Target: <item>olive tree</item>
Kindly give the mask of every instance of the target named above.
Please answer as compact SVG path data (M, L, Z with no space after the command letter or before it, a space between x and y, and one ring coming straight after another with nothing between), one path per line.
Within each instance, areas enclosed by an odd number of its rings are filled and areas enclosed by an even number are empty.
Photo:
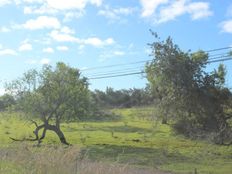
M72 68L68 66L63 63L58 63L54 69L50 66L45 66L41 71L31 70L25 73L22 78L20 78L6 85L8 91L10 91L17 101L19 109L29 116L31 120L34 118L39 118L42 122L42 124L38 124L34 119L33 122L36 126L35 130L32 132L36 135L34 139L24 139L27 140L32 140L40 142L44 139L48 130L56 133L60 140L64 144L69 144L66 139L61 129L60 125L62 120L76 119L85 115L89 114L89 93L87 79L81 77L78 69ZM41 136L39 133L40 129L42 132Z

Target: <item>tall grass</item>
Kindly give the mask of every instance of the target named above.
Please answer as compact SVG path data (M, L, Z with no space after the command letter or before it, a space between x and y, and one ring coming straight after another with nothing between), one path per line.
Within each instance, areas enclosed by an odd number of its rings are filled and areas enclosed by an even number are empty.
M88 160L86 154L80 153L80 149L75 146L68 147L60 146L48 146L40 148L36 148L31 145L25 144L19 144L17 149L15 148L5 148L0 150L0 173L9 174L15 173L20 174L165 174L162 172L160 172L149 169L144 169L132 167L126 164L122 165L115 163L111 163L95 162Z

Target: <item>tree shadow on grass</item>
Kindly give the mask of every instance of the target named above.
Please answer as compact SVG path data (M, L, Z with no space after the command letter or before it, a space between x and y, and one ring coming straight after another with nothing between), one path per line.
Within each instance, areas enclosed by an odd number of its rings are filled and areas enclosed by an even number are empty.
M137 133L135 132L142 133L150 133L151 131L150 129L146 128L142 128L131 126L125 125L127 126L109 126L98 128L100 127L95 127L88 125L87 125L82 128L65 127L64 126L64 130L67 132L80 131L100 131L113 132L130 133Z
M154 149L156 148L146 148L129 146L125 146L109 145L105 144L99 145L101 144L98 145L90 146L87 148L82 150L80 154L87 154L88 158L94 160L98 161L99 160L115 162L132 165L149 166L156 167L161 165L170 163L175 162L189 161L190 160L188 157L184 156L178 152L168 152L168 150L164 148Z
M151 131L150 129L146 128L139 128L139 127L124 125L126 126L110 126L102 128L103 131L110 131L108 132L112 131L117 132L132 133L138 132L143 133L150 133Z

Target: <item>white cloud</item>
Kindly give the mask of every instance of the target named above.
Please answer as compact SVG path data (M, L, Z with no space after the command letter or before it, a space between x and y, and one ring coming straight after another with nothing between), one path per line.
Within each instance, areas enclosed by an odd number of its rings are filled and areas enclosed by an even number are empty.
M163 4L165 4L169 2L169 0L140 0L140 2L142 6L142 17L148 17L152 15L154 12L155 14L155 12L158 7L159 6Z
M108 38L104 40L101 39L97 37L90 37L85 39L81 39L74 36L70 34L65 33L60 31L55 30L50 33L50 37L54 40L60 42L69 42L81 44L87 45L91 45L97 47L101 47L114 44L115 42L113 38Z
M75 18L77 19L81 17L85 14L85 11L83 10L78 10L80 11L77 11L73 12L75 11L65 12L64 17L64 22L66 22L70 21Z
M111 38L105 39L107 40L102 40L96 37L89 37L91 38L83 39L81 41L82 44L90 45L98 47L100 47L113 44L114 42L115 41Z
M2 26L4 27L0 27L0 32L10 32L10 29L6 27Z
M222 32L232 33L232 18L231 20L223 21L220 25L220 26L222 30Z
M85 39L87 40L81 40L85 43L83 44L87 44L95 46L102 46L104 43L102 40L96 37L93 37L89 38Z
M53 40L49 37L43 37L43 38L32 40L36 43L38 43L44 45L51 45L52 41Z
M70 49L66 46L57 46L56 49L60 51L68 51Z
M47 47L49 48L44 48L42 51L45 53L54 53L54 52L53 48Z
M136 9L131 7L126 7L128 8L122 8L114 9L113 11L117 14L128 15L133 14Z
M47 58L44 58L40 60L39 63L43 65L50 64L51 60Z
M43 5L39 6L25 6L24 9L24 14L29 14L46 15L55 15L60 14L64 16L64 22L68 22L75 18L79 18L83 16L85 12L85 10L84 9L76 11L72 10L60 10L53 8L47 4L45 2Z
M63 21L67 22L74 18L78 18L84 15L86 6L90 5L98 7L102 6L103 0L0 0L0 7L9 4L21 5L23 8L24 14L28 14L47 15L59 15L64 17ZM26 27L27 28L31 29L31 27L27 27L27 24ZM37 28L39 27L34 27Z
M46 0L23 0L23 2L28 3L42 3Z
M24 14L37 14L41 15L48 14L54 14L58 13L58 10L55 9L48 6L49 5L44 4L44 5L37 7L39 6L25 6L24 9Z
M85 45L79 45L78 50L83 50L85 47Z
M11 0L0 0L0 7L11 3Z
M114 57L120 57L125 55L126 53L124 51L118 50L110 50L102 52L99 56L99 60L97 61L102 62L103 62L110 59Z
M125 52L121 51L115 51L112 53L116 56L121 56L125 55Z
M160 23L175 19L176 17L181 15L185 13L186 9L185 8L185 0L181 0L177 1L173 2L175 3L170 4L170 6L165 7L162 9L161 9L158 21L158 23Z
M70 27L65 26L63 27L59 30L63 33L68 34L74 34L76 32L74 30L69 28Z
M54 17L43 16L39 16L37 19L33 19L29 20L24 24L23 25L24 28L32 30L47 28L60 28L61 25L58 19Z
M149 18L154 21L152 22L159 23L163 23L172 20L176 19L176 17L186 14L190 15L192 20L195 20L205 18L213 15L213 13L210 9L210 4L207 2L200 2L202 1L196 2L191 2L191 0L180 0L176 1L164 0L154 0L148 1L144 0L140 0L141 3L143 7L143 10L141 16L144 17Z
M33 59L29 59L25 62L28 64L38 64L45 65L50 64L51 60L47 58L43 58L39 60Z
M58 0L60 1L54 0L47 0L48 5L55 9L61 10L76 9L81 9L85 8L86 2L85 0Z
M91 4L98 6L102 6L101 5L103 1L104 0L90 0Z
M30 4L37 5L41 4L44 5L49 6L54 9L61 10L83 9L89 4L94 5L98 7L102 5L103 0L1 0L0 2L0 6L13 3L13 2L18 5L19 4Z
M120 20L122 15L127 16L133 14L135 12L136 8L129 7L125 8L118 8L112 9L114 8L110 8L107 6L106 5L105 9L103 9L98 11L98 15L100 15L104 16L109 19L114 20Z
M210 9L209 7L209 3L203 2L194 2L190 4L189 5L187 10L191 15L192 19L195 20L207 17L213 15L213 12L208 9Z
M19 48L18 50L21 51L28 51L32 50L32 45L26 42L24 43L22 43Z
M109 38L105 40L105 44L110 45L114 44L115 42L113 38Z
M55 9L62 10L72 10L76 9L81 10L85 8L88 3L92 4L93 5L100 6L102 4L102 0L58 0L60 1L56 0L46 0L47 4L51 7Z
M17 52L15 50L11 49L2 49L4 50L0 50L0 56L4 56L9 55L13 56L17 55Z
M61 42L78 42L76 43L80 42L80 39L77 38L69 34L62 33L56 30L55 30L50 33L50 37L56 41Z
M34 8L30 7L26 6L28 7L24 7L24 14L32 14L33 13L33 9Z

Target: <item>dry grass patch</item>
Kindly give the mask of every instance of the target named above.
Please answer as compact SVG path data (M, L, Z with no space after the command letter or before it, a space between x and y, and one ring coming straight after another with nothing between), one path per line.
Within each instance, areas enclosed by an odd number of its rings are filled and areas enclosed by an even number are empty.
M18 144L16 148L8 148L0 149L0 172L5 174L9 173L36 174L65 174L63 173L72 174L165 174L156 170L148 169L144 169L132 167L125 164L125 165L114 163L95 162L88 160L86 154L81 154L79 148L75 146L68 147L60 146L51 146L33 147L32 145L24 144Z

